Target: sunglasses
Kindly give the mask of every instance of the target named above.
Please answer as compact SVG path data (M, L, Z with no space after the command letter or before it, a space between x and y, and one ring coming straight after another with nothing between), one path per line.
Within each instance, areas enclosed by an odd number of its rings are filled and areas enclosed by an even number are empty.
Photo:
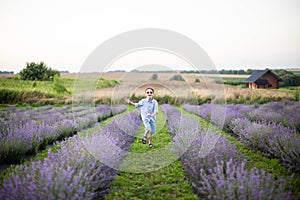
M153 94L153 92L151 91L149 91L145 93L149 94Z

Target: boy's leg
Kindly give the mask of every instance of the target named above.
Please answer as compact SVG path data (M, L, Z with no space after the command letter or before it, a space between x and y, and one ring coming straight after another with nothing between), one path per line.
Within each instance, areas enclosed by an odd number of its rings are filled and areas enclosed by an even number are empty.
M142 142L144 144L146 144L146 142L148 135L149 134L151 130L151 126L150 125L149 120L144 120L145 130L144 137L143 135Z
M150 122L151 132L150 130L149 144L150 147L153 147L153 135L155 134L156 130L155 122L150 121L152 122Z
M153 148L153 135L155 135L151 132L150 131L149 143L149 147L152 148Z
M150 129L146 129L144 135L145 138L147 138L149 133L150 133ZM151 137L151 134L150 135Z
M144 134L142 138L142 143L145 144L146 144L147 136L150 131L150 129L146 129Z
M153 134L151 133L150 132L149 143L150 144L154 144L152 142L153 138Z

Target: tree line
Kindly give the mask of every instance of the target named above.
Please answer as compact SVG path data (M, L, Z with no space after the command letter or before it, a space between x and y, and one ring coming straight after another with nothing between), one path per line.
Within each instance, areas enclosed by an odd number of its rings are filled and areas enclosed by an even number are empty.
M0 74L14 74L14 72L12 71L0 71Z
M283 80L283 82L280 82L280 86L300 86L300 76L290 71L283 69L275 69L271 71ZM257 71L256 69L238 70L227 70L223 69L218 71L216 70L204 70L196 71L192 70L188 71L181 71L181 73L193 73L212 74L226 74L245 75L250 75Z
M56 76L60 76L60 72L49 67L43 62L38 63L33 62L27 63L26 62L26 67L20 71L20 77L22 80L43 81L53 81L54 77ZM284 81L279 84L282 86L299 86L300 84L300 76L284 69L274 69L273 72L283 80ZM218 71L216 70L202 70L198 71L192 70L187 70L179 71L182 73L192 73L215 74L227 74L246 75L250 75L257 71L256 69L238 70L227 70L223 69ZM156 73L152 79L155 80L158 78ZM178 79L173 79L176 80Z

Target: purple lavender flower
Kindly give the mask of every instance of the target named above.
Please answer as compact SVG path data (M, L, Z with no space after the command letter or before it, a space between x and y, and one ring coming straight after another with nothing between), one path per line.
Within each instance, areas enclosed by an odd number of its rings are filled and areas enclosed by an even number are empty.
M239 140L244 144L250 148L261 153L265 156L272 158L277 158L281 161L282 165L289 168L293 171L299 174L300 172L300 137L297 133L295 129L293 129L286 127L281 124L270 123L264 122L252 122L246 119L235 119L232 123L232 129L235 134L239 136Z
M218 135L218 130L206 127L198 123L192 123L193 119L187 117L181 116L178 110L169 105L162 105L163 111L166 117L168 126L172 136L176 152L184 153L180 158L180 159L186 171L188 179L192 182L193 187L200 198L209 199L291 199L291 193L285 189L286 185L285 180L276 181L272 175L265 173L262 169L261 171L254 168L250 170L245 169L246 162L243 157L234 144L228 142L224 136L218 137L218 141L205 157L201 156L199 153L207 136L210 135ZM189 139L188 135L192 135L194 131L197 131L196 137L193 138L188 141L189 148L184 152L176 150L182 145L182 138ZM188 125L182 129L181 129L179 117ZM198 112L194 106L194 112ZM187 106L188 109L192 107Z
M141 125L141 120L138 112L133 112L126 115L126 120L119 120L119 116L110 122L113 124L118 120L118 126L110 125L103 128L99 126L99 130L85 136L77 135L59 144L60 148L57 152L49 151L47 158L24 165L17 166L10 175L10 176L4 179L2 189L0 187L1 199L90 199L103 199L105 194L109 193L109 187L113 178L118 174L118 170L114 169L94 158L94 155L90 154L88 147L100 147L96 140L100 137L105 137L107 141L114 143L122 149L129 149L130 144L134 141L134 137L130 135L138 130ZM119 166L126 154L121 155L108 149L103 148L100 143L101 155L113 166Z
M0 163L13 163L21 161L27 153L36 153L39 149L43 149L49 144L62 139L73 135L77 132L85 128L93 126L97 122L97 118L101 117L103 119L112 116L113 111L116 114L120 112L124 112L126 110L126 106L124 105L112 107L107 105L100 105L94 109L90 107L82 107L74 108L75 112L72 113L71 107L67 106L62 108L52 108L51 106L41 107L38 109L33 109L19 110L14 108L10 108L2 114L4 117L0 119Z

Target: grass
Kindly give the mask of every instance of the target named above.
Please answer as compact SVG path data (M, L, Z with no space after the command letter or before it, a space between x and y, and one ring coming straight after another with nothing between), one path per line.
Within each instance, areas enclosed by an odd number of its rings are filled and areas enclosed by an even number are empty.
M36 81L22 80L18 78L0 78L0 103L27 103L38 102L43 100L47 103L51 103L52 100L55 103L63 103L63 99L64 100L74 92L74 87L78 87L83 90L88 89L102 88L113 87L120 83L115 80L107 80L102 78L98 79L98 81L86 79L66 78L60 78L55 81Z
M110 194L107 195L105 199L197 199L197 196L193 193L191 184L186 181L182 164L176 159L170 163L163 163L165 159L170 155L165 155L164 147L171 143L171 138L168 132L163 114L160 109L160 112L157 117L157 132L153 139L154 149L150 149L148 146L141 143L141 138L144 132L143 127L139 131L137 137L130 150L131 154L126 158L124 162L126 166L120 169L119 175L113 180ZM135 160L132 155L136 153L140 155L139 159ZM136 173L144 169L145 172ZM137 162L131 163L132 159ZM133 170L137 170L134 173Z
M65 98L69 93L60 93L55 90L55 84L51 81L29 81L17 79L0 78L0 95L1 99L0 103L28 103L37 102L43 99L54 99L61 100ZM72 83L70 79L66 79L60 82L65 87L67 91L70 91L72 87Z
M272 174L276 178L283 178L283 177L289 180L289 184L295 193L296 195L300 195L300 177L297 175L293 173L288 169L283 167L280 163L278 159L270 159L261 155L262 154L250 150L240 142L238 141L228 133L222 131L222 133L227 139L229 141L235 144L239 150L240 150L247 161L246 168L249 169L256 167L256 168L261 169L267 172ZM184 115L191 117L197 120L202 124L209 127L217 129L216 127L211 124L200 117L189 113L183 109L181 109L177 107Z
M235 77L237 78L231 77L221 77L223 78L216 77L211 78L213 79L215 83L228 85L237 86L244 86L244 88L246 84L242 81L245 81L245 78L241 78Z

